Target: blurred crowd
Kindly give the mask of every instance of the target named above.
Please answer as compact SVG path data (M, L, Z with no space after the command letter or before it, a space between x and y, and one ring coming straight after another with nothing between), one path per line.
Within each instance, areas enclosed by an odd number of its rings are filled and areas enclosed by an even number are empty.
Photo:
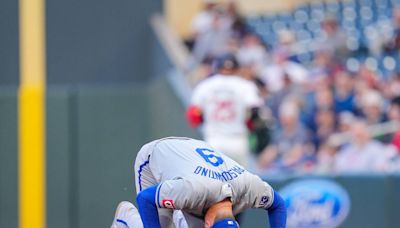
M256 157L253 168L262 172L329 173L352 172L380 172L387 173L400 171L400 64L399 60L400 36L400 9L391 0L370 0L318 2L300 6L292 11L273 15L259 15L246 18L240 15L234 1L220 2L209 0L204 3L204 9L197 14L192 22L193 36L186 41L192 55L187 71L200 70L198 82L205 80L215 73L215 60L228 53L235 55L240 67L237 75L253 82L257 87L264 102L264 113L265 127L262 132L251 132L252 154Z

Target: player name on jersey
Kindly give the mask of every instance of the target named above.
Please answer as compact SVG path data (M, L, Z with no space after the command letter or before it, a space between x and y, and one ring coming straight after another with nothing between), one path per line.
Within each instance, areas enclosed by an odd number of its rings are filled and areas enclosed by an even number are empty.
M224 182L232 180L236 178L240 175L244 173L246 170L238 166L235 166L230 169L226 171L221 171L223 172L213 170L202 166L197 166L193 173L197 175L203 176L206 177Z

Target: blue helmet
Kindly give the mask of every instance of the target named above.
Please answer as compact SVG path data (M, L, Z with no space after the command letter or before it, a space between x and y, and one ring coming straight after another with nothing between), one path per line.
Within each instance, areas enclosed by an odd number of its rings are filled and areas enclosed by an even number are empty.
M239 225L236 220L232 219L222 219L224 220L220 220L213 224L212 228L239 228Z

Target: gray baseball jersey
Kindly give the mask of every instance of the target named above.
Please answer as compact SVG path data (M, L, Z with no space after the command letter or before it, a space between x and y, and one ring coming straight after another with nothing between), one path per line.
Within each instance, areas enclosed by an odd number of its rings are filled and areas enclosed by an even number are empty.
M203 216L208 208L215 203L229 197L233 204L233 213L237 214L249 208L266 208L270 207L273 201L273 189L267 183L263 181L257 176L249 172L233 160L221 153L212 149L208 144L203 141L188 138L174 137L170 137L154 141L143 146L137 157L135 165L136 172L136 182L138 186L138 192L151 184L160 184L157 190L156 199L158 208L164 208L177 209L198 216Z

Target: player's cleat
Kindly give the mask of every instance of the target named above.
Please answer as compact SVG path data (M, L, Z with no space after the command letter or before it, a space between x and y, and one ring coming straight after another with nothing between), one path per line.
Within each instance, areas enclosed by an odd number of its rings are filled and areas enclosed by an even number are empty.
M119 203L115 213L115 215L111 228L133 228L142 227L142 226L139 213L136 207L131 203L127 201L123 201Z

